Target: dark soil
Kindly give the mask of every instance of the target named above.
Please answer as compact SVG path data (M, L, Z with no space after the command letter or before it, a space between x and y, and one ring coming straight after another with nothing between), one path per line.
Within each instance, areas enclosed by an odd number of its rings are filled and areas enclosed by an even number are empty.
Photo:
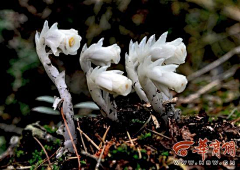
M157 114L153 112L151 108L139 102L135 102L134 96L130 96L127 100L118 99L119 122L113 122L108 119L101 116L93 117L84 117L77 120L76 125L80 125L81 130L101 149L98 150L83 134L80 138L80 133L78 133L78 141L77 145L78 151L81 157L81 166L85 169L95 169L100 156L102 160L97 168L102 169L155 169L202 169L200 168L209 169L215 168L220 169L237 169L240 165L239 160L240 152L239 147L240 131L240 127L234 124L240 120L228 121L224 118L220 118L210 122L207 114L202 110L197 116L189 117L184 117L178 122L173 120L169 120L168 128L163 124ZM13 151L12 155L5 157L0 164L1 169L11 165L15 167L24 166L31 166L33 168L39 167L46 168L48 165L45 154L41 152L41 148L33 137L39 138L43 146L50 146L47 150L49 156L53 155L50 162L55 164L54 169L77 169L78 164L75 155L67 153L63 155L61 159L55 159L55 153L60 146L56 139L63 139L54 132L50 133L39 125L33 125L41 130L45 135L41 140L41 136L37 136L30 130L24 130L19 144ZM184 160L193 160L196 162L202 161L202 155L197 153L193 153L194 147L198 146L198 140L208 138L208 145L216 139L222 143L234 141L236 145L236 154L234 157L228 154L224 154L221 149L221 158L212 155L211 148L206 154L206 160L218 160L219 162L228 161L235 161L235 165L227 165L222 163L216 166L210 165L188 165L175 165L173 161ZM192 141L196 142L188 149L188 155L184 157L177 155L173 150L173 145L181 141ZM160 127L158 128L150 115L155 115L159 123ZM39 152L39 159L43 161L36 160L32 159L37 157L33 152ZM19 150L24 152L19 156ZM85 150L81 138L86 146ZM106 137L104 140L104 133Z

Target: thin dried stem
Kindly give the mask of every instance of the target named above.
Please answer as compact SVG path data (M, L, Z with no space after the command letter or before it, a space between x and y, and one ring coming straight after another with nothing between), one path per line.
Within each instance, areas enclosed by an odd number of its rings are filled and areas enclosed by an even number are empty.
M155 131L151 130L147 128L145 129L153 133L155 133L155 134L166 138L170 140L172 139L162 134Z
M45 162L49 159L45 158L42 163L37 166L34 170L36 170L45 163ZM49 158L50 159L54 156L61 147L53 153Z
M80 170L81 165L80 160L80 155L79 155L75 144L72 136L70 131L66 120L63 112L63 108L61 106L61 114L64 121L64 123L70 138L73 146L74 148L75 153L78 159L78 169Z
M200 89L195 93L190 95L187 97L183 99L179 99L178 103L188 103L192 102L196 99L210 90L214 87L216 87L220 88L221 86L220 87L222 80L223 80L227 79L235 74L236 71L239 67L239 65L234 65L233 67L221 74L216 77L219 77L215 80L206 85Z
M89 142L91 142L94 147L96 147L99 151L100 149L93 140L89 139L91 138L89 137L79 128L77 128L80 132L81 133L86 137Z
M134 144L128 131L127 130L127 135L130 141L132 147L133 145L134 147Z
M52 169L51 166L50 158L49 157L47 152L44 147L39 140L35 137L33 137L38 143L40 145L44 152L47 158L48 164L49 164L49 168Z
M142 157L141 151L140 150L138 146L137 149L139 155L139 159L143 158Z
M128 143L132 141L133 142L138 140L138 138L136 138L132 139L131 141L129 140L124 142Z
M105 141L107 134L110 128L110 125L106 130L103 136L102 140ZM102 141L99 145L100 149L101 147L103 142Z
M104 145L100 155L99 157L96 165L95 170L99 169L99 167L101 160L103 154L105 149L106 145Z
M217 60L213 62L205 67L192 74L187 77L188 81L190 81L204 74L220 65L231 58L233 55L238 54L240 53L240 48L239 46L235 48L230 51Z
M81 140L84 148L85 152L88 152L84 141L83 138L82 134L79 130ZM78 128L81 129L80 126L79 121L78 124Z

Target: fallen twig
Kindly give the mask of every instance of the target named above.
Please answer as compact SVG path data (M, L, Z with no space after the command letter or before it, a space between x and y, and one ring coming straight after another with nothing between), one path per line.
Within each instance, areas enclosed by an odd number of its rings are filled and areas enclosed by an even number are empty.
M37 166L34 170L36 170L45 163L48 159L48 158L45 158L42 163ZM57 152L61 147L53 153L49 158L50 160Z
M130 141L132 147L134 147L134 144L128 131L127 130L127 135Z
M230 69L220 75L217 76L218 79L215 80L198 90L196 93L192 94L185 98L183 99L181 98L177 101L180 103L189 103L200 97L201 95L207 92L213 88L214 87L220 85L221 81L226 79L234 75L236 71L239 66L240 65L236 65L234 66Z
M110 125L106 130L103 136L102 140L105 141L107 134L110 128ZM102 145L102 141L99 145L100 148Z
M228 119L232 116L235 111L237 111L237 108L234 108L228 116L227 119Z
M240 53L240 47L238 47L240 46L236 47L224 55L220 58L203 68L192 74L187 77L188 81L191 81L196 78L204 74L220 65L231 58L233 55L238 54Z
M84 140L83 139L82 134L79 130L81 140L84 148L85 152L88 152L86 147L85 144ZM78 128L81 129L80 126L79 121L78 124Z
M220 79L216 80L208 84L199 90L195 93L190 95L186 98L185 99L181 99L180 98L179 103L189 103L200 97L200 96L208 91L214 87L220 84L222 82L219 80Z
M155 133L155 134L166 138L170 140L171 140L171 138L164 135L155 131L151 130L147 128L145 129L153 133Z
M47 152L44 147L39 140L35 137L33 137L38 143L40 145L44 152L47 158L48 164L49 164L49 168L52 169L51 166L50 158L49 157Z
M80 155L79 155L75 144L73 140L73 138L70 131L66 120L63 112L63 108L61 106L61 114L64 121L64 123L70 138L73 146L74 148L75 153L78 158L78 168L79 170L81 166L80 159Z
M152 117L151 114L148 119L143 125L133 136L134 136L139 133L142 129L146 127L146 126L150 121Z
M140 150L138 146L137 149L139 155L139 159L143 158L142 157L141 151Z
M106 145L104 145L102 149L101 153L98 159L95 169L96 170L98 169L102 158L102 156L104 152Z
M98 149L99 151L100 149L92 139L89 138L91 137L89 137L79 128L77 128L80 132L81 133L86 137L88 141L92 143L92 145Z

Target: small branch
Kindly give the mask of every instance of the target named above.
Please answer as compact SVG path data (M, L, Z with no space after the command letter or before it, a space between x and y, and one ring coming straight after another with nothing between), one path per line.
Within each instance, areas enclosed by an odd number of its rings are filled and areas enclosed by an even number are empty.
M170 140L172 139L162 134L155 131L151 130L147 128L145 129L157 135L161 136Z
M45 158L42 163L37 166L34 170L36 170L45 163L48 159L48 158ZM49 157L49 160L54 156L61 147L57 150Z
M127 135L130 141L132 147L133 145L134 147L134 144L128 131L127 130Z
M148 119L144 124L133 136L134 136L139 133L142 129L146 127L146 126L150 121L152 117L151 114Z
M110 125L106 130L103 136L102 140L105 141L107 134L110 128ZM102 141L99 145L100 149L102 145Z
M94 145L99 151L100 149L93 140L89 139L91 138L89 137L79 128L77 128L80 132L81 133L86 137L88 141L92 143L93 147Z
M237 111L237 108L234 108L228 116L227 119L228 119L232 116L235 111Z
M98 169L100 165L101 159L105 149L106 145L104 145L100 155L97 162L95 169L95 170L99 170Z
M49 168L52 169L51 166L50 158L49 158L48 154L45 149L44 147L39 140L35 137L33 137L38 143L42 148L47 158L48 164L49 164Z
M81 166L80 159L80 155L79 155L75 144L72 136L70 131L66 120L63 112L63 107L61 107L61 114L64 121L64 123L70 138L74 149L75 151L75 153L78 159L78 168L79 170Z
M222 82L219 80L220 79L216 80L208 84L199 90L195 93L188 96L187 98L179 100L179 103L189 103L200 97L201 95L207 92L214 87L220 84Z
M142 157L141 151L140 150L138 146L137 149L139 155L139 159L143 158Z
M132 142L139 140L137 139L139 138L136 138L132 139ZM124 141L127 143L131 142L129 139L128 141Z
M184 99L179 99L178 102L181 103L189 103L200 97L201 95L207 92L213 88L213 87L218 86L221 84L221 81L226 79L234 75L236 71L239 66L240 65L234 65L232 68L221 74L216 77L219 78L215 80L205 86L197 91L196 93L190 95Z
M220 58L203 68L192 74L187 77L188 81L191 81L196 78L204 74L220 65L231 58L233 55L238 54L240 53L240 47L238 47L240 46L236 47L224 55Z
M85 152L87 152L87 147L86 149L85 143L83 139L82 133L79 131L81 140L84 148ZM78 127L80 130L80 125L78 121Z

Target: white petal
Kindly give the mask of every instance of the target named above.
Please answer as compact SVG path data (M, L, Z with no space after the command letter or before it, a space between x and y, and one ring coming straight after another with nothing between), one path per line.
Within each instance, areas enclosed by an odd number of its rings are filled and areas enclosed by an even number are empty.
M166 41L167 36L168 32L166 32L162 34L156 42L155 44L156 46L163 45Z

